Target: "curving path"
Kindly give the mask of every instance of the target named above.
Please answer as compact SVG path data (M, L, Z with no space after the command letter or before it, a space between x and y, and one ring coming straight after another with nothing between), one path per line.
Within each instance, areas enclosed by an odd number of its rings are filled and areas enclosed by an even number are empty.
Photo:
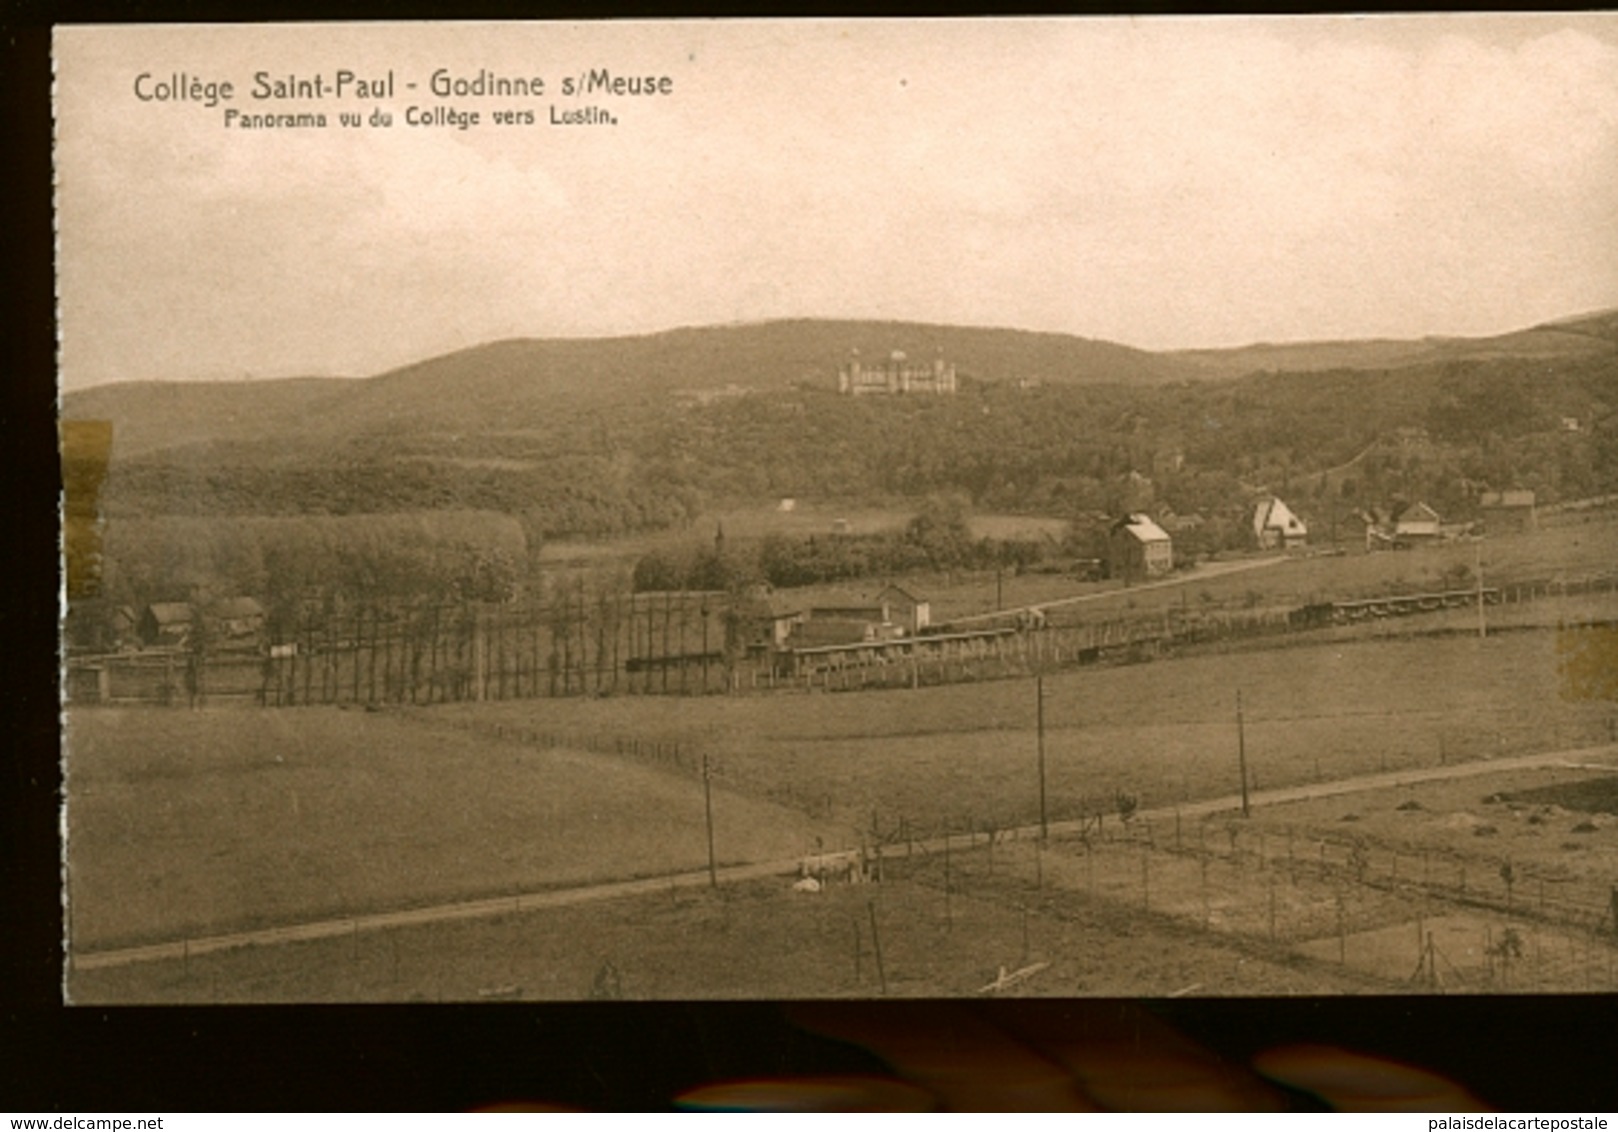
M310 922L124 948L69 954L71 969L86 970L187 957L248 946L267 946L353 935L357 933L456 920L482 918L627 897L666 893L672 888L700 888L711 883L706 869L628 880ZM1567 767L1618 771L1618 743L1600 746L1372 774L1332 781L1250 792L1250 806L1260 807L1426 782L1540 767ZM779 876L797 876L803 857L718 867L715 876L718 883L728 884ZM1138 811L1137 817L1156 819L1207 815L1239 810L1240 796L1234 795ZM857 860L858 849L816 855L817 863L831 867ZM1049 822L1051 836L1081 833L1081 821ZM1003 831L1020 839L1038 836L1036 824ZM943 852L942 838L913 843L931 852Z

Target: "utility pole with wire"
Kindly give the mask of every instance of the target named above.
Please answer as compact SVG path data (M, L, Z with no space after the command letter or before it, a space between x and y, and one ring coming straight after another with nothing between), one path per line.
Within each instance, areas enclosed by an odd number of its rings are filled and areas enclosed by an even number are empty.
M1045 753L1043 675L1036 676L1036 698L1037 748L1039 789L1040 840L1042 844L1048 840L1048 825Z
M711 887L717 888L717 880L714 841L713 815L711 797L711 771L708 755L703 753L701 771L704 789L706 825L708 860L708 868Z
M1238 748L1240 783L1241 809L1242 816L1246 818L1250 816L1248 787L1248 779L1245 760L1245 745L1244 726L1241 693L1239 688L1236 694L1236 715L1238 730Z

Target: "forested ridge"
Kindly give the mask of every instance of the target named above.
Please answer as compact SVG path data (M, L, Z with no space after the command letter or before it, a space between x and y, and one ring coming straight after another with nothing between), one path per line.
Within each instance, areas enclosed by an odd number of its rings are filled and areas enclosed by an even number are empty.
M677 528L714 509L767 505L778 498L913 510L944 497L969 510L1076 518L1138 510L1198 516L1207 523L1184 542L1189 553L1235 545L1255 494L1275 491L1311 522L1422 500L1451 520L1472 516L1482 490L1531 489L1543 504L1618 490L1618 346L1551 356L1443 360L1396 368L1257 373L1240 378L1108 380L1105 368L1060 380L1051 336L1035 336L1026 368L1015 365L1016 332L985 331L1003 354L993 369L961 363L958 395L846 398L835 393L836 352L774 368L755 334L752 353L702 352L719 339L676 331L675 365L642 340L624 340L606 353L608 360L642 354L664 370L640 382L574 342L546 356L592 358L576 381L553 369L531 382L518 371L525 351L493 347L457 355L449 371L422 366L336 390L331 382L303 382L277 393L246 386L237 411L226 388L211 387L171 445L155 444L150 417L137 444L120 446L117 437L145 397L176 413L186 404L183 388L96 390L68 400L66 416L106 412L114 426L113 461L100 495L111 558L148 546L121 576L143 578L128 595L148 600L166 584L141 529L165 517L210 520L220 529L248 530L247 520L453 513L501 516L511 524L485 543L457 535L458 556L423 566L424 549L387 569L445 588L493 551L520 560L551 538L596 538ZM814 342L904 333L893 324L808 324ZM288 525L256 526L253 537L289 561L297 556ZM438 536L414 527L407 542L424 546ZM909 329L911 339L945 338L939 328ZM1075 340L1093 361L1103 345ZM338 538L322 523L316 543Z
M1326 472L1343 502L1371 507L1396 494L1420 496L1444 510L1466 509L1480 488L1534 488L1547 501L1614 489L1613 412L1618 403L1618 362L1588 359L1558 363L1474 362L1390 371L1260 375L1218 383L1022 387L973 381L955 397L847 398L821 388L765 390L699 404L665 399L565 411L486 433L422 430L357 435L336 441L285 438L161 451L114 463L105 494L109 515L336 515L430 509L496 510L521 517L535 536L600 536L667 527L711 507L783 496L857 504L887 504L940 492L963 492L979 509L1039 513L1116 509L1129 473L1154 480L1157 500L1181 511L1215 509L1257 489L1306 492Z

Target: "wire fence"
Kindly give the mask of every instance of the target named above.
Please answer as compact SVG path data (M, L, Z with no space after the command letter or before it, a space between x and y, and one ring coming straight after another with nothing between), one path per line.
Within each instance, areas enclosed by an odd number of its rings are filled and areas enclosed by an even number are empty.
M1065 950L1072 939L1119 933L1192 973L1227 969L1232 953L1255 963L1252 987L1272 993L1298 975L1309 985L1354 993L1610 993L1618 988L1618 885L1494 859L1326 836L1309 829L1099 813L1083 830L1043 839L1030 827L998 828L970 817L924 823L877 815L851 846L806 850L792 875L721 873L715 888L690 873L642 884L639 899L666 903L654 917L690 915L684 931L713 936L700 946L752 954L763 920L785 914L775 898L820 911L821 928L796 944L805 981L796 993L1054 993L1042 972L1054 964L1081 969L1102 959ZM351 998L442 999L631 997L652 975L599 939L554 934L555 895L518 893L436 910L360 915L243 936L174 940L117 964L90 957L69 969L77 987L108 986L109 966L157 969L131 983L162 1000L280 999L319 983ZM781 896L738 896L737 885L762 883ZM617 913L622 922L653 914L634 904ZM1205 985L1194 983L1159 993L1194 993Z

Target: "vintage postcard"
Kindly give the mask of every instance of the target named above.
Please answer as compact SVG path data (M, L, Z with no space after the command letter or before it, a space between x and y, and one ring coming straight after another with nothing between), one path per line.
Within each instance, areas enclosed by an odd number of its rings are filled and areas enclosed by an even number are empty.
M1576 993L1618 990L1618 18L1530 16L60 26L53 40L63 514L64 998L72 1004Z

